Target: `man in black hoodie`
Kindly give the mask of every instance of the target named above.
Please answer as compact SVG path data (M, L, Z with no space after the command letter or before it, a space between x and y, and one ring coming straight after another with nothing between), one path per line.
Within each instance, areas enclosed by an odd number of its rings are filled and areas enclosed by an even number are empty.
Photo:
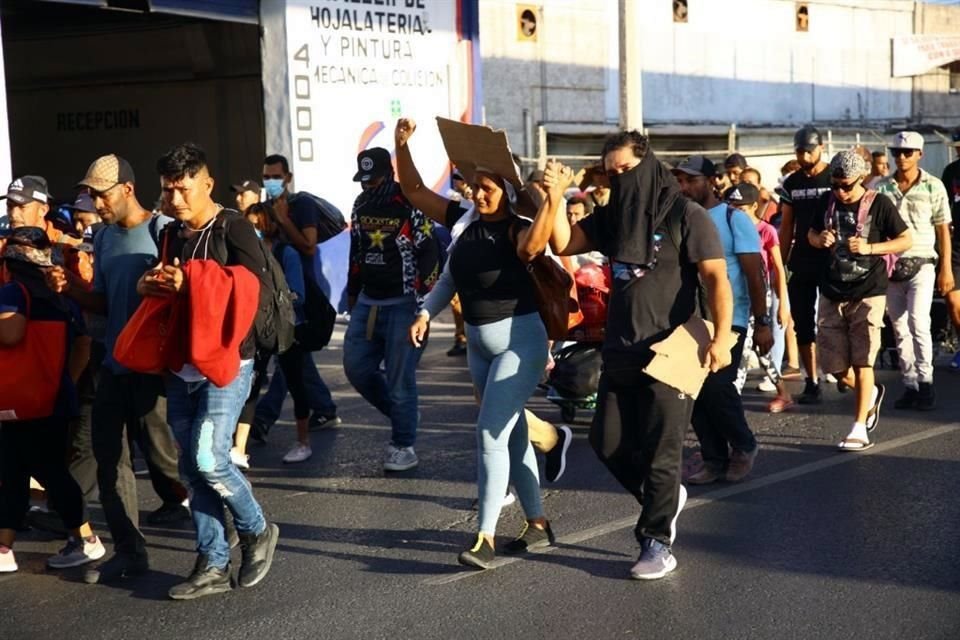
M676 533L675 523L687 495L679 480L684 433L690 423L693 399L642 372L654 356L650 348L696 314L699 283L702 279L716 330L702 363L715 373L731 363L731 352L723 346L730 341L733 303L718 232L703 208L683 197L675 179L649 149L647 138L635 131L624 131L607 138L602 153L603 165L612 185L609 205L571 227L563 211L558 211L553 250L559 255L575 255L597 250L609 257L614 276L603 353L604 368L598 392L598 406L589 438L596 452L617 479L643 506L635 531L642 553L630 572L634 579L658 579L676 568L671 549ZM558 179L554 170L547 170L547 182Z

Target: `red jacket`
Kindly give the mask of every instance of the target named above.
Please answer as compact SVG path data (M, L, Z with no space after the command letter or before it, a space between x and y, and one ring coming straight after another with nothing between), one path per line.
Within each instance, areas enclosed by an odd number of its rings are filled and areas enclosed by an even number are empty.
M251 330L259 305L260 283L256 275L241 266L221 266L215 260L188 260L184 266L184 281L181 297L187 305L187 361L193 365L216 386L223 387L233 381L239 373L240 361L240 346ZM172 370L179 370L183 363L171 363Z

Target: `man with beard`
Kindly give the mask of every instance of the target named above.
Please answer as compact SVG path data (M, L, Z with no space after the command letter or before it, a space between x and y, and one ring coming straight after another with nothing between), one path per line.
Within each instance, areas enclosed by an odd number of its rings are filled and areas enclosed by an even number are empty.
M92 410L92 442L101 501L114 544L115 555L100 566L86 573L85 580L92 583L105 583L145 573L148 567L146 543L139 527L139 510L135 479L131 462L130 443L136 442L146 459L153 487L164 503L146 518L150 524L170 524L188 519L190 513L182 503L188 494L178 479L176 447L167 422L166 395L162 376L130 372L113 359L113 347L120 333L141 302L136 286L141 275L156 264L159 255L157 235L172 219L153 214L138 203L133 167L124 159L112 154L95 159L78 186L87 191L106 226L94 239L94 280L92 292L78 285L63 269L55 268L48 274L48 283L54 291L64 293L88 312L105 316L105 357Z
M788 294L801 359L807 375L804 391L798 398L799 404L819 404L822 400L817 371L816 348L816 309L820 277L829 255L825 249L813 248L808 239L808 232L813 216L822 214L819 198L830 190L831 182L826 163L822 161L823 145L819 131L811 125L805 125L794 134L794 146L800 169L789 175L784 182L781 197L781 209L780 244L783 260L792 274L788 282Z
M649 149L648 138L635 131L624 131L607 138L602 151L603 165L611 185L610 203L571 227L563 210L558 211L552 249L559 255L573 255L598 250L609 257L614 275L603 352L604 365L598 392L598 405L590 435L591 446L618 481L633 494L643 508L634 532L642 550L630 573L634 579L659 579L677 567L671 549L676 533L676 519L687 497L679 479L684 432L690 423L693 400L685 394L647 375L643 370L653 358L651 347L695 315L700 279L706 287L708 305L715 323L715 334L705 353L703 364L715 373L731 363L730 343L733 303L719 234L703 208L683 197L674 178ZM554 167L545 176L546 185L561 178Z
M771 322L767 312L764 272L759 234L747 214L716 198L709 179L717 173L714 164L702 156L693 156L677 166L675 172L682 194L706 209L720 237L734 301L732 325L738 339L733 351L731 365L708 376L694 404L692 423L700 443L704 467L687 479L690 484L708 484L724 478L728 482L742 481L752 469L758 450L758 443L746 420L742 400L736 383L749 327L753 326L753 341L759 353L767 354L772 346Z

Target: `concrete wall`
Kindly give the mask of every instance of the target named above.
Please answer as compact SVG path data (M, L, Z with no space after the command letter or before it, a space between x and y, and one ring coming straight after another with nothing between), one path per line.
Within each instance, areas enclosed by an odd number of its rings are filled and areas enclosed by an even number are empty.
M935 123L950 126L960 125L960 93L950 93L950 73L945 69L935 69L929 73L914 78L914 105L915 117L918 121ZM917 7L917 33L930 34L949 33L955 35L960 32L960 7L952 6L943 6L921 3Z
M578 0L551 0L539 3L518 3L511 0L482 0L480 35L486 120L493 127L506 129L513 149L522 155L524 133L523 110L529 109L534 125L547 123L550 130L579 130L590 131L607 130L618 118L617 91L618 78L617 1L585 2ZM517 39L517 4L529 4L538 7L539 15L538 37L536 43Z
M634 0L642 3L641 17L644 124L729 124L793 127L811 121L873 125L910 118L912 78L891 78L891 36L913 33L913 2L909 0L854 0L810 2L810 30L805 33L795 32L794 3L781 0L689 0L689 23L672 22L672 0ZM618 4L616 0L589 3L566 0L541 0L539 40L535 43L517 41L516 2L508 0L483 0L481 33L487 122L506 129L518 148L523 136L522 109L529 108L534 124L545 123L550 132L597 134L607 130L618 120Z

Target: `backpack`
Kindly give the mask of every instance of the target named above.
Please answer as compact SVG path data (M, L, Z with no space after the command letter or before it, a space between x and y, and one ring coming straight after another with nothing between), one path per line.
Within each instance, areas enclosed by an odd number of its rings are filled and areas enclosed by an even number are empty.
M282 267L260 239L258 245L266 265L262 273L257 274L261 284L259 308L254 323L257 347L260 352L282 354L288 350L295 340L295 331L296 319L292 301L294 297L287 284ZM217 216L212 229L212 249L225 267L229 264L230 251L227 241L227 229L230 224L241 223L249 224L238 211L224 208Z
M296 341L306 352L319 351L328 344L332 336L336 318L336 313L323 291L314 279L304 273L305 295L303 305L305 321L295 327L295 335ZM273 246L273 256L278 264L282 264L282 255L284 250L288 245L276 242Z
M0 421L7 422L44 418L53 415L63 378L63 373L66 366L68 338L68 322L31 320L31 295L23 284L13 281L23 292L26 302L26 329L23 339L15 345L0 347L0 354L4 367L4 373L0 378Z
M867 190L858 205L856 235L865 239L869 237L872 220L869 214L870 209L879 192ZM828 206L824 215L824 230L836 229L836 200L832 192L829 197ZM886 254L881 256L875 256L883 259L888 277L892 275L899 258L897 254Z
M317 244L321 243L340 233L347 227L347 223L341 211L334 205L325 199L308 192L301 191L289 196L288 201L289 206L307 206L313 208L317 213Z

